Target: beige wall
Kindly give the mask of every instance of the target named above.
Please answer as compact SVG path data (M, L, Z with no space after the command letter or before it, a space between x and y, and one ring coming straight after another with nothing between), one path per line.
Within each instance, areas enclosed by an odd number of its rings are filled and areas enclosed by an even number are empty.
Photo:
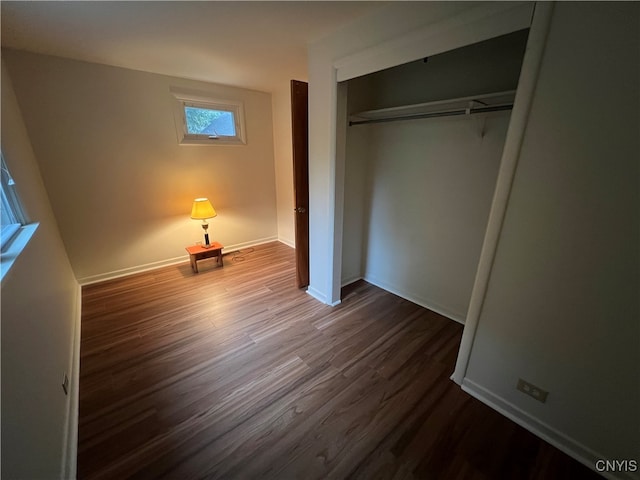
M288 83L272 93L273 103L274 149L275 174L277 201L277 215L278 239L292 247L295 243L295 234L293 210L294 206L293 173L292 144L291 101L290 85Z
M188 219L194 197L208 196L219 214L210 223L211 237L229 248L278 238L272 102L270 94L124 69L15 51L4 51L4 55L68 254L77 277L83 282L185 259L184 247L202 239L202 230L198 222ZM182 87L206 92L217 98L244 101L247 138L247 146L179 146L176 137L169 87Z
M63 470L63 459L66 455L66 433L77 412L77 403L69 401L77 395L75 388L78 373L73 356L74 336L79 328L79 288L65 251L11 83L3 62L2 71L2 152L14 179L26 213L32 222L39 222L39 227L2 282L1 298L2 438L2 478L59 479ZM70 396L65 396L61 384L65 371L72 380ZM72 431L68 437L70 446L76 442ZM67 475L74 469L67 463Z

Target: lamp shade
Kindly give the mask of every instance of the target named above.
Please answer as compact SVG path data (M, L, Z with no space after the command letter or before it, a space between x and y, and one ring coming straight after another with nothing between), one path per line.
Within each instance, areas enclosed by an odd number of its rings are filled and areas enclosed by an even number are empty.
M217 214L214 209L210 202L207 198L198 198L194 200L192 208L191 217L193 219L199 220L203 220L215 217Z

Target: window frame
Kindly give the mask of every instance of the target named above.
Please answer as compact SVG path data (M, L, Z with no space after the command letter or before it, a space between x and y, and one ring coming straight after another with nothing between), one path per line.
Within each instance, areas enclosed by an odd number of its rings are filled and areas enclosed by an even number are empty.
M0 249L0 278L3 284L10 270L18 257L25 248L34 235L39 226L39 223L27 223L30 221L25 213L17 191L16 190L16 185L8 169L2 153L0 150L1 164L0 162L2 195L1 204L0 208L6 209L10 214L8 217L11 223L2 225L2 231Z
M1 207L11 222L1 226L0 235L0 251L4 252L23 226L27 224L27 219L18 197L13 179L10 174L2 153L0 151L0 155L1 197Z
M172 88L171 93L174 98L173 112L177 138L180 145L246 145L246 136L244 114L244 106L243 102L235 100L226 100L212 97L202 92L194 92ZM187 130L185 107L191 107L228 112L233 113L236 136L228 136L222 135L215 137L205 134L189 134Z

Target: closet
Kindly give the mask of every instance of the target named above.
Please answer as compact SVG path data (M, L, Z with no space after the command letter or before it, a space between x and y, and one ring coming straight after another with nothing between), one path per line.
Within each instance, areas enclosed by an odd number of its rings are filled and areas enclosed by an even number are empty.
M468 307L489 213L494 189L529 30L522 30L513 33L346 81L348 123L346 139L342 259L342 285L361 278L457 321L464 322Z

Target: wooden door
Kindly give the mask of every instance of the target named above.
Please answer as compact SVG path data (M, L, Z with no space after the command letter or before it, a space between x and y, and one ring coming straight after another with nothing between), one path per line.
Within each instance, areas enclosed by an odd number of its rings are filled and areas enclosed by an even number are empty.
M293 141L294 200L296 255L296 280L298 288L303 288L309 285L309 218L308 214L309 194L308 171L308 83L299 81L291 80L292 137Z

